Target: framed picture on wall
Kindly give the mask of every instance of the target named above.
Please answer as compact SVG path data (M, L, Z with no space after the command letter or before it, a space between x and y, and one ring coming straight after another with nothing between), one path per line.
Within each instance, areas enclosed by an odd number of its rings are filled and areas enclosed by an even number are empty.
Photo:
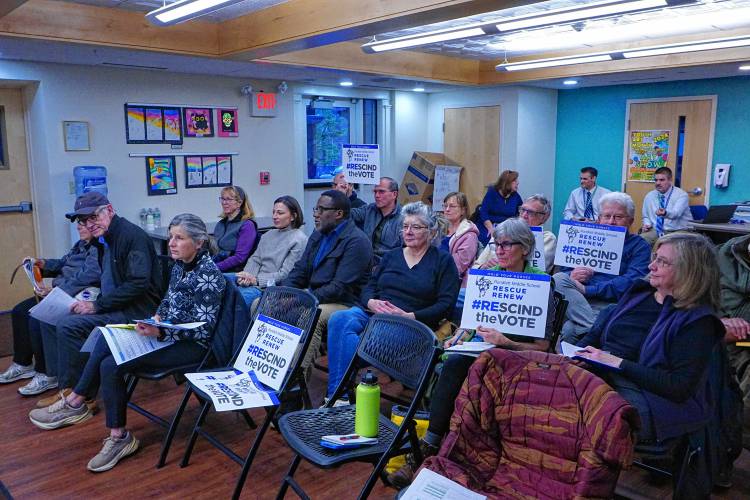
M214 137L213 120L213 110L210 108L183 108L184 130L185 137Z
M217 121L218 137L238 137L238 112L236 108L217 108Z
M89 135L89 123L84 121L63 121L64 145L65 151L91 151Z
M147 180L147 192L149 196L176 194L177 192L176 170L175 163L175 156L145 156Z
M131 144L182 144L183 142L180 108L174 107L133 105L125 103L126 143Z
M209 187L220 187L232 185L232 155L224 155L193 155L184 157L185 169L185 186L187 189Z

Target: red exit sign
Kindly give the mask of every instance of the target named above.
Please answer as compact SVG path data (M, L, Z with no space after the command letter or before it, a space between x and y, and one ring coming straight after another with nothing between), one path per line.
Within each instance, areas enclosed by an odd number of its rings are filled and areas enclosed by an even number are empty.
M277 93L253 92L251 96L251 116L256 117L275 117L277 112Z

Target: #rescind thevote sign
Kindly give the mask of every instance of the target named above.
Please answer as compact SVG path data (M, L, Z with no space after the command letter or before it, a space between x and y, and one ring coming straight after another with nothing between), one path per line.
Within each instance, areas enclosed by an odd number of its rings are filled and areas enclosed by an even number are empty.
M545 338L546 319L548 311L551 276L544 274L533 274L488 270L471 269L469 273L461 323L461 328L474 328L481 326L493 328L505 334L519 335L540 338Z
M342 166L347 182L376 185L380 180L380 158L379 145L375 144L342 144Z
M587 267L604 274L619 275L622 255L626 231L625 227L598 224L578 221L565 220L560 223L554 265L572 268L581 267Z
M544 240L543 228L540 226L532 226L530 228L535 239L535 247L534 254L531 260L531 265L536 268L543 271L546 269Z

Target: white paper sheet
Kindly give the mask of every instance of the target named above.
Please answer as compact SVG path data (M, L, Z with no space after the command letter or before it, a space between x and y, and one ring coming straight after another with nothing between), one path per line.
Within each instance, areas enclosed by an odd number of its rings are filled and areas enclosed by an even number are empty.
M460 353L480 353L492 348L497 347L493 344L488 342L466 342L460 345L455 345L448 348L445 352Z
M474 492L449 479L434 472L428 469L422 469L406 492L401 496L401 500L485 500L487 497Z
M106 326L97 328L104 336L116 362L119 365L136 358L171 345L174 341L159 341L153 337L149 337L138 334L134 329L126 328L114 328Z
M65 292L56 286L41 302L29 310L31 316L40 321L56 326L61 319L73 313L70 310L71 305L76 301Z

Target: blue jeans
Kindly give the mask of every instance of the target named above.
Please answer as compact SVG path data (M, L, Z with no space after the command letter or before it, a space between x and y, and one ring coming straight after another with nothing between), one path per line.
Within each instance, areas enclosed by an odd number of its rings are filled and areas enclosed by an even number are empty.
M237 283L237 273L223 273L226 278L233 283L236 284L246 304L250 306L255 299L259 298L262 294L262 290L255 286L242 286Z
M206 349L193 341L186 340L178 341L171 345L121 364L117 365L103 334L98 340L74 389L75 393L93 400L101 383L102 397L104 403L106 415L106 427L111 428L125 427L126 423L127 397L125 375L130 372L146 369L164 369L185 364L199 363L206 353Z
M359 307L354 307L347 310L338 311L333 313L328 322L328 366L329 370L327 396L331 397L342 380L351 361L355 354L360 339L360 335L364 330L369 319L369 315Z

